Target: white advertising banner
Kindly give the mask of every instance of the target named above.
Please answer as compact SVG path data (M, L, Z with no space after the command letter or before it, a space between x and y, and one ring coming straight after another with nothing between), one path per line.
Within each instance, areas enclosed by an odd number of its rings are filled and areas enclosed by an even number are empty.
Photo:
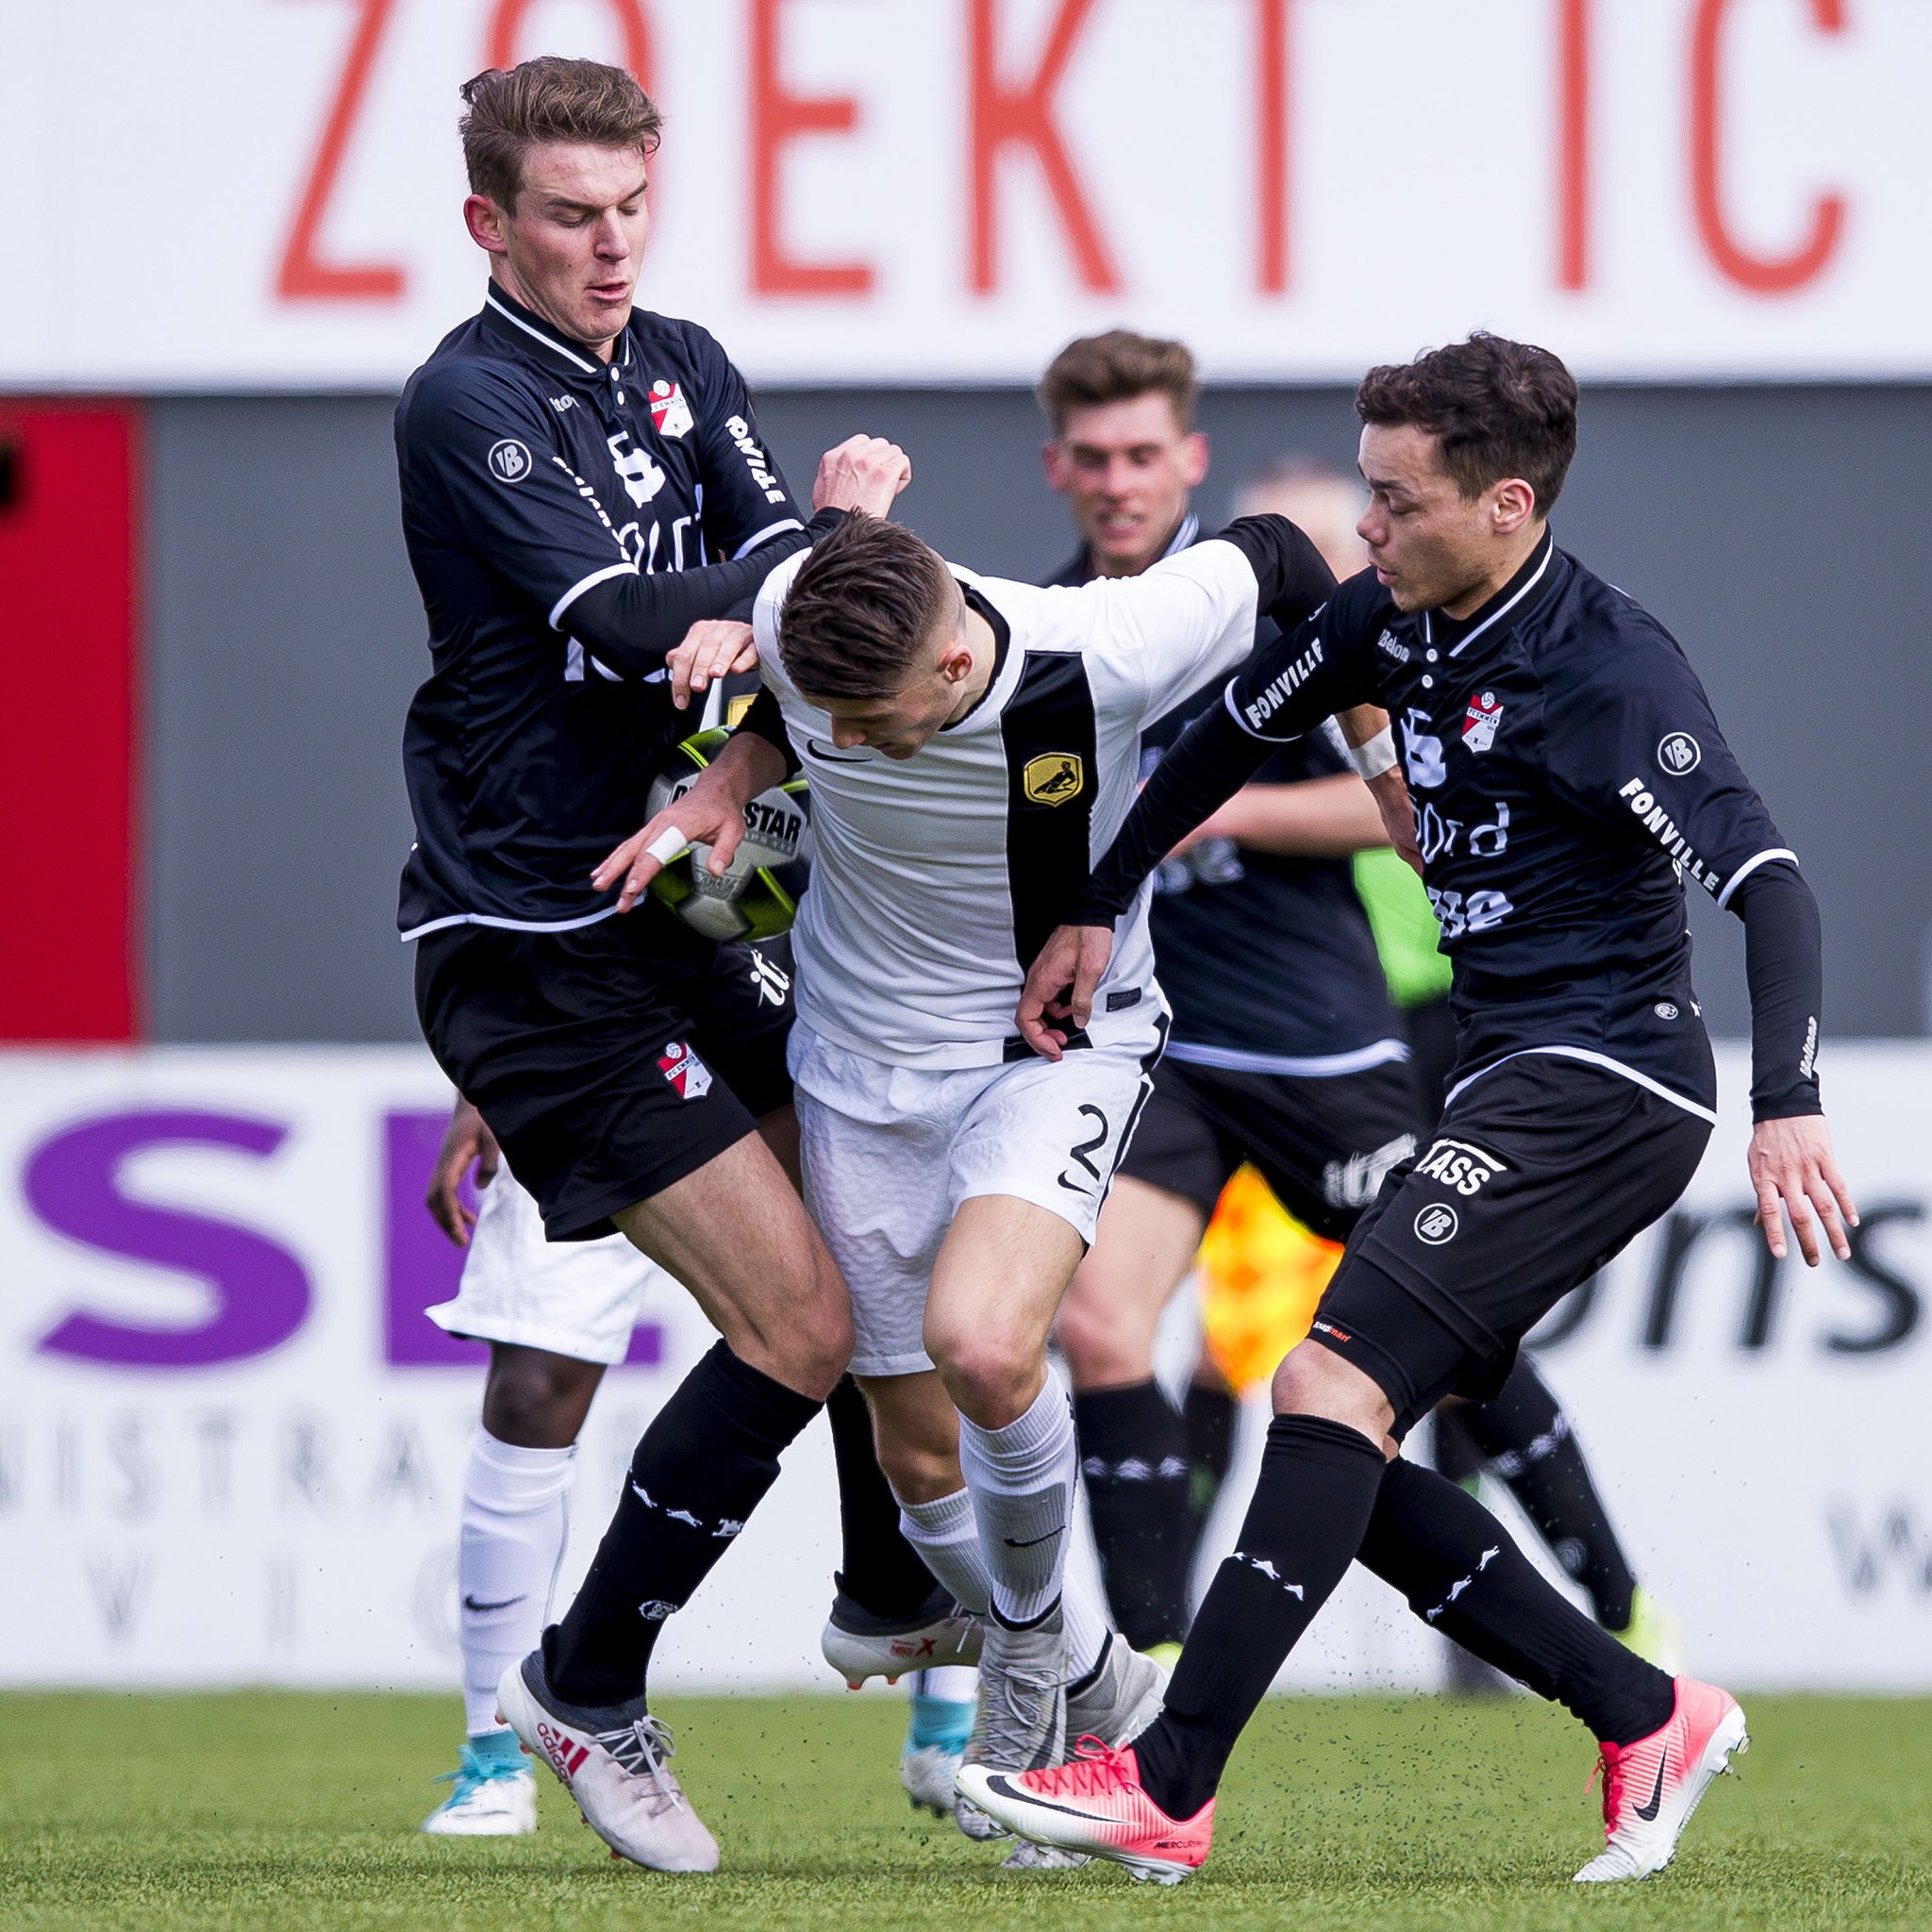
M706 322L757 381L1027 381L1071 335L1119 323L1189 338L1213 379L1340 379L1482 325L1548 343L1591 378L1932 376L1932 258L1923 243L1932 156L1921 135L1932 32L1925 0L17 0L0 11L0 171L22 189L0 205L0 252L13 269L0 311L0 389L392 388L479 302L484 264L462 228L457 87L482 68L550 50L627 62L667 111L641 300Z
M456 1511L466 1445L478 1406L482 1349L443 1335L420 1311L452 1292L458 1261L420 1205L448 1095L427 1057L401 1048L0 1054L0 1681L111 1684L247 1683L444 1686L454 1683ZM1723 1055L1728 1111L1686 1202L1552 1318L1541 1360L1572 1410L1642 1578L1682 1617L1698 1667L1739 1685L1932 1689L1932 1468L1922 1410L1932 1363L1932 1047L1840 1046L1825 1070L1840 1153L1865 1214L1851 1265L1772 1265L1749 1224L1741 1054ZM658 1649L661 1682L831 1687L815 1643L838 1549L829 1441L817 1424L791 1454L775 1492ZM587 1435L563 1596L583 1574L643 1423L712 1338L688 1301L666 1293L599 1395ZM1365 1687L1435 1682L1441 1649L1380 1586L1357 1573L1291 1665L1290 1682ZM1261 1418L1250 1416L1242 1458L1210 1537L1215 1557L1230 1545L1258 1455ZM1184 1311L1168 1340L1176 1373L1190 1345Z

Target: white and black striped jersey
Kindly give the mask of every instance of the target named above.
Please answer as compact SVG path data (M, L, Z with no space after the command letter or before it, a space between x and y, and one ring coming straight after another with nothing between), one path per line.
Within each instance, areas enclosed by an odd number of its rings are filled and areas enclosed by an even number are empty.
M828 715L806 702L785 674L780 640L783 602L802 558L790 558L769 577L753 609L761 670L811 785L816 869L794 930L799 1013L813 1029L846 1048L897 1064L933 1068L977 1066L1024 1055L1012 1020L1025 970L1126 814L1137 790L1142 728L1249 655L1259 608L1293 622L1325 598L1333 582L1311 544L1286 519L1254 518L1134 577L1050 589L954 570L971 605L992 628L996 656L990 684L973 708L904 761L833 746ZM1143 891L1118 923L1112 962L1097 994L1087 1038L1098 1042L1145 1030L1150 1004L1158 1003Z
M481 311L444 340L404 389L394 424L405 540L427 614L432 670L409 707L403 754L416 838L403 873L398 921L405 939L464 923L539 931L567 930L610 915L615 896L591 890L590 870L644 819L656 756L692 727L668 702L662 658L696 619L741 611L777 557L810 541L803 516L762 444L744 383L715 339L695 324L637 309L606 364L491 284Z

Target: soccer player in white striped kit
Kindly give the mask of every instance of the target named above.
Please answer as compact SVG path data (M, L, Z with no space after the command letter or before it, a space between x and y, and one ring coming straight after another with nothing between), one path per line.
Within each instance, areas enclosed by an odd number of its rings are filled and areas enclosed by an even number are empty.
M1055 894L1105 849L1135 796L1141 727L1247 656L1260 611L1285 623L1323 603L1333 581L1311 543L1286 519L1253 518L1134 578L1048 590L959 571L902 527L854 516L802 564L774 569L754 608L759 668L812 787L816 867L794 930L799 1016L791 1043L808 1205L851 1288L858 1341L852 1367L874 1407L880 1461L903 1505L907 1535L961 1604L988 1607L979 1719L967 1760L1009 1766L1041 1762L1070 1729L1136 1728L1162 1675L1062 1588L1077 1461L1068 1390L1045 1352L1054 1319L1143 1102L1167 1027L1141 900L1128 919L1089 1026L1058 1064L1037 1057L1012 1031L1013 998L1054 915ZM693 789L612 854L595 878L629 907L663 862L689 842L712 844L714 867L729 859L750 798L783 776L784 758L769 737L741 731Z

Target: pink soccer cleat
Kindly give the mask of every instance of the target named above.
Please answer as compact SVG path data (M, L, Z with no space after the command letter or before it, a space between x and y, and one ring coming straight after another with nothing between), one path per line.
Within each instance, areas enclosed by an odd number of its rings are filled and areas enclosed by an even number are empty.
M958 1780L959 1793L1024 1841L1106 1858L1124 1865L1134 1878L1173 1886L1188 1876L1205 1861L1210 1850L1215 1800L1210 1798L1192 1818L1180 1822L1169 1816L1141 1788L1134 1748L1113 1748L1095 1736L1080 1736L1073 1761L1031 1771L1005 1771L983 1765L962 1765Z
M1749 1743L1744 1715L1737 1702L1722 1690L1681 1675L1675 1679L1675 1704L1671 1719L1659 1730L1625 1747L1607 1742L1600 1744L1607 1849L1574 1874L1576 1883L1614 1882L1654 1875L1674 1861L1678 1839L1709 1784Z

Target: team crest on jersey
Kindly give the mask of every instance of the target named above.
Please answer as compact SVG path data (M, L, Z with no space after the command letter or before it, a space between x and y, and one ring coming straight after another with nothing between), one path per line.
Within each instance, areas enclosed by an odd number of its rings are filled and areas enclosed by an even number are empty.
M1025 797L1036 804L1056 806L1078 796L1085 788L1084 761L1076 754L1050 753L1032 758L1022 770L1022 788Z
M1492 691L1483 691L1472 695L1469 701L1462 729L1463 741L1473 754L1488 751L1493 742L1503 716L1503 706Z
M514 439L502 439L493 444L488 454L488 467L502 483L517 483L527 475L532 468L530 453L525 443Z
M682 439L694 425L693 413L675 382L660 379L652 384L649 398L650 411L655 428L662 438Z
M712 1073L687 1042L674 1041L668 1043L657 1061L668 1083L687 1101L703 1097L712 1086Z

